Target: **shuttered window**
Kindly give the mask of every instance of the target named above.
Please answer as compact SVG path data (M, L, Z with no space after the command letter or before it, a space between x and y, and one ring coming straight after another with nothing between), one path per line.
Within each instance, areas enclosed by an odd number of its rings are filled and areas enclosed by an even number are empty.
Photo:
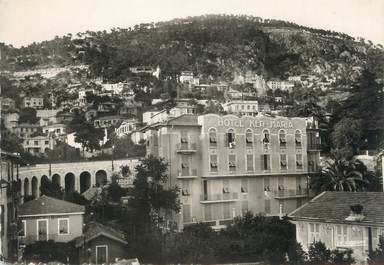
M246 159L247 167L247 171L254 171L253 155L251 154L247 154Z

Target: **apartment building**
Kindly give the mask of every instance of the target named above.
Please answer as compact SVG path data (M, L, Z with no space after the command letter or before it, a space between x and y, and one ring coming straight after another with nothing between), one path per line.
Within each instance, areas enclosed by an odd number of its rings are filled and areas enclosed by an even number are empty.
M31 135L36 134L42 132L42 128L41 126L37 124L21 123L22 124L18 124L15 128L14 126L14 132L17 136L22 138L26 137L30 137Z
M253 117L247 116L239 117L232 115L219 116L213 113L201 116L185 115L157 124L147 127L146 131L147 147L147 154L165 158L168 163L170 180L168 184L172 186L176 184L181 188L181 198L182 206L181 213L174 218L180 228L186 225L197 222L207 222L219 229L236 217L248 211L270 215L279 215L289 213L307 201L309 196L308 185L308 175L317 171L317 166L319 162L319 137L316 130L316 123L313 119L259 116Z
M18 249L17 248L17 231L15 228L17 225L17 206L20 199L20 190L18 190L19 186L18 166L20 158L18 155L1 150L0 169L1 192L0 193L0 234L0 257L7 259L5 260L13 261L17 260Z
M51 136L47 135L38 135L40 136L29 137L25 137L23 140L22 147L23 145L24 150L34 155L44 154L48 149L53 149L55 145L55 141L54 140Z

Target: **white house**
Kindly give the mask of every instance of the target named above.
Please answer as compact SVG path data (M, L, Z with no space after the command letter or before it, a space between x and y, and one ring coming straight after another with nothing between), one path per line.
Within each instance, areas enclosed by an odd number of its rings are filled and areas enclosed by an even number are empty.
M310 245L315 241L321 241L330 249L352 249L356 264L366 264L368 253L378 247L379 237L384 234L384 192L323 192L306 204L291 212L288 216L296 226L296 241L302 245L303 249L307 251Z
M232 113L242 115L253 116L257 115L257 114L259 110L259 106L258 101L254 100L244 101L246 100L233 100L223 104L223 109L228 113Z
M115 132L117 136L119 138L129 134L133 132L136 128L137 120L135 119L132 119L128 120L124 120L118 128L115 128Z

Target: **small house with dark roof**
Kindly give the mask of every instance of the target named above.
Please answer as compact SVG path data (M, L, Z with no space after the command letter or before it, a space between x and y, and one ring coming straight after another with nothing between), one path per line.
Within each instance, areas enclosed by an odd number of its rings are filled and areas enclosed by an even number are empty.
M296 226L296 241L301 244L304 250L308 250L309 246L315 241L321 241L330 249L352 249L354 258L358 262L366 263L367 255L370 251L375 250L378 246L380 236L384 234L384 192L324 192L319 195L310 201L289 214L288 216Z
M107 264L113 262L118 259L126 258L126 248L127 242L122 231L119 231L109 226L104 225L97 222L90 222L86 227L83 236L76 239L76 246L78 250L80 264L84 263L101 264Z
M27 202L20 206L19 213L19 217L22 223L22 229L19 235L21 244L27 245L39 241L45 241L52 240L56 242L68 242L82 235L83 225L83 218L85 211L85 207L80 205L50 197L43 195L40 198Z

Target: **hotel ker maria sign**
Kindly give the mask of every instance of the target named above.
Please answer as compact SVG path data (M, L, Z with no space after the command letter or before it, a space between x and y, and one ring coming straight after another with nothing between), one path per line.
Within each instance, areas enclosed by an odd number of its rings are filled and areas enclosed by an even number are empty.
M290 128L294 128L293 124L291 121L281 120L272 120L268 121L260 120L250 118L245 120L241 119L234 120L232 119L224 119L218 120L217 126L229 127L252 128L284 128L288 129Z
M302 131L306 129L307 120L306 118L292 117L294 118L278 117L270 117L266 116L250 117L248 116L238 117L234 115L229 115L221 116L214 114L207 114L198 117L198 123L207 129L212 128L220 128L225 130L231 128L240 130L248 129L248 128L262 131L264 129L274 130L278 130L282 129L289 130L299 129Z

